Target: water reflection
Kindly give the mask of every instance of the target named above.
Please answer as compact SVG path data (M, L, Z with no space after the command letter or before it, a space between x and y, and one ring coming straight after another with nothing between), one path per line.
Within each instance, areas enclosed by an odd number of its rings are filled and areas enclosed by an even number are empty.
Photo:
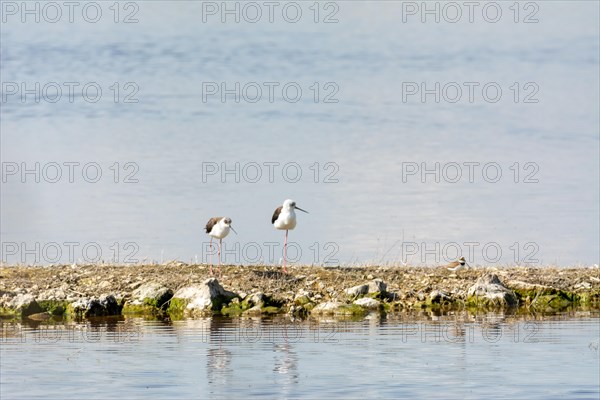
M233 353L224 346L227 337L228 325L224 320L218 318L203 320L202 329L206 329L208 337L208 342L209 346L206 351L206 365L207 381L211 389L211 393L213 393L221 388L228 386L230 380L233 376L233 370L231 367Z
M287 341L282 344L276 344L272 347L275 354L274 371L280 374L284 374L289 375L288 383L289 382L297 383L297 367L298 367L297 363L298 359L292 344Z
M275 374L275 379L280 389L281 396L286 398L296 391L296 388L299 382L298 359L297 353L294 349L295 345L286 340L283 344L273 344L274 360L274 366L273 370Z
M283 347L275 347L275 351L293 351L293 344L306 341L321 342L334 342L336 336L359 332L370 334L381 334L391 330L402 330L409 333L415 326L424 325L429 327L446 326L445 330L459 336L465 336L466 328L489 331L493 333L517 324L534 326L542 323L551 327L562 322L593 318L600 318L600 311L578 309L564 312L547 314L535 312L527 313L513 311L473 313L469 311L448 311L427 309L388 314L372 313L360 318L344 316L320 316L312 315L305 320L286 316L239 318L216 317L173 321L168 318L162 319L146 319L139 317L99 317L74 321L54 317L46 320L22 319L0 319L2 338L20 338L28 335L51 336L48 331L68 332L59 338L93 342L107 340L124 341L128 336L143 340L143 330L152 327L154 332L161 335L177 337L176 342L197 341L210 344L214 348L222 348L227 345L245 343L271 343Z
M45 321L2 320L1 357L3 395L12 398L29 398L61 392L60 398L79 398L112 388L119 396L133 397L138 389L146 389L149 398L187 398L198 397L225 398L249 397L274 398L336 396L348 397L357 390L368 388L370 397L431 397L443 392L449 397L482 397L491 385L500 380L506 383L506 397L545 398L550 393L571 393L580 389L583 398L597 398L598 394L600 311L579 311L550 315L503 313L436 312L417 310L412 312L383 315L375 313L361 319L341 318L311 318L300 320L280 316L272 318L208 318L176 321L135 318L103 318L86 321L49 320ZM570 366L553 384L544 379L562 365ZM34 383L25 389L18 383L27 376ZM431 375L437 378L432 387Z
M296 324L280 319L272 320L257 318L247 318L234 320L221 318L213 318L200 321L202 341L207 343L206 356L206 366L207 382L213 394L222 393L223 387L227 387L236 377L235 365L250 362L251 368L264 370L268 368L276 374L274 378L282 391L287 393L298 381L298 358L294 343L302 337L302 331ZM239 346L248 346L264 352L271 352L273 356L268 363L264 358L260 364L254 360L242 359L234 349ZM198 326L197 322L193 323ZM189 321L185 325L189 325Z

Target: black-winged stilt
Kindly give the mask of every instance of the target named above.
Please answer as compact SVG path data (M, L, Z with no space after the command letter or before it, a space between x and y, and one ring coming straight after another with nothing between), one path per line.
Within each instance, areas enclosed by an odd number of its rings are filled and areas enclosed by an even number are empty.
M219 275L221 272L221 251L222 239L226 237L229 233L231 228L237 235L237 233L231 225L232 220L228 217L213 217L207 222L206 227L206 233L211 237L210 246L212 250L212 239L214 238L219 239L218 257L219 259ZM213 274L212 265L212 253L211 251L210 264L210 273Z
M458 260L451 263L447 265L446 266L447 269L454 272L459 271L465 268L466 264L468 266L464 257L460 257Z
M283 264L284 272L287 272L286 268L287 252L287 245L288 231L294 229L296 225L296 217L295 210L304 211L302 212L308 213L308 212L298 207L294 200L288 199L284 201L283 205L277 208L274 212L272 219L272 223L276 229L281 230L285 230L284 251L283 258L284 262Z

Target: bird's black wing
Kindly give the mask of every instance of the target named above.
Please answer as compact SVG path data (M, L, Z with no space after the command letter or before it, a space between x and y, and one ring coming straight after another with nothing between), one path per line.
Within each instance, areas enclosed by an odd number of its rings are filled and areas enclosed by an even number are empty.
M272 223L273 225L278 218L281 212L283 207L281 206L275 210L273 215L272 218Z
M206 225L206 233L210 233L212 230L212 228L224 217L214 217L210 219L209 220Z

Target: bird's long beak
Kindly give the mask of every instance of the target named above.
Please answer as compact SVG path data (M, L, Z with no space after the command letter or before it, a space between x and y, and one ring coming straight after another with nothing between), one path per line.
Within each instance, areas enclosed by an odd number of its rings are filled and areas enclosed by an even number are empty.
M234 228L230 225L231 230L237 235L237 233Z
M304 211L302 212L308 213L308 211L302 209L296 206L295 205L295 209L299 210L300 211Z

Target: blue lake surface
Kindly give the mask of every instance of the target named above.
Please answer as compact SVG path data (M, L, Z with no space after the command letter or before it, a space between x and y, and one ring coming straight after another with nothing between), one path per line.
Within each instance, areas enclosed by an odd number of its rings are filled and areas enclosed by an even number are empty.
M2 322L0 396L7 399L149 398L153 399L226 398L387 398L494 399L517 398L540 399L597 399L600 393L599 325L597 312L582 312L544 317L531 315L519 317L491 313L474 316L461 312L445 315L422 313L381 317L374 315L360 321L343 321L331 319L290 320L283 318L271 320L258 318L204 319L164 322L130 318L82 322L26 323Z
M229 215L239 234L225 239L224 262L241 264L280 263L283 235L269 224L274 209L289 197L311 213L299 215L298 227L290 233L292 261L305 264L441 264L464 254L472 265L589 265L599 263L599 250L599 4L591 1L547 1L518 5L499 1L500 17L479 5L470 20L466 7L457 23L446 3L437 3L439 23L413 2L385 1L320 3L298 2L302 15L294 24L291 5L281 2L271 18L262 4L260 20L241 2L139 1L120 4L118 15L112 2L98 2L101 14L95 23L95 9L76 8L70 23L68 9L60 5L60 19L53 9L39 5L38 22L17 3L3 10L1 58L1 154L3 165L1 208L2 261L11 264L110 261L207 261L207 239L202 226L214 215Z
M0 32L0 154L2 165L0 200L1 261L10 265L99 262L207 262L209 250L203 227L210 216L229 215L238 234L225 238L222 261L237 264L280 263L283 234L270 226L272 211L289 197L311 213L299 215L288 253L293 263L327 265L437 265L464 255L471 265L593 265L600 261L600 145L599 2L588 1L495 2L500 11L478 3L470 21L469 10L459 1L460 19L447 2L426 2L437 14L426 14L422 2L379 1L283 2L271 13L262 2L257 2L261 17L242 2L153 1L81 3L71 13L64 3L2 2ZM262 319L207 319L166 322L129 318L80 322L2 322L0 397L8 399L179 398L458 398L599 399L599 313L583 311L548 317L483 314L372 316L362 321Z

